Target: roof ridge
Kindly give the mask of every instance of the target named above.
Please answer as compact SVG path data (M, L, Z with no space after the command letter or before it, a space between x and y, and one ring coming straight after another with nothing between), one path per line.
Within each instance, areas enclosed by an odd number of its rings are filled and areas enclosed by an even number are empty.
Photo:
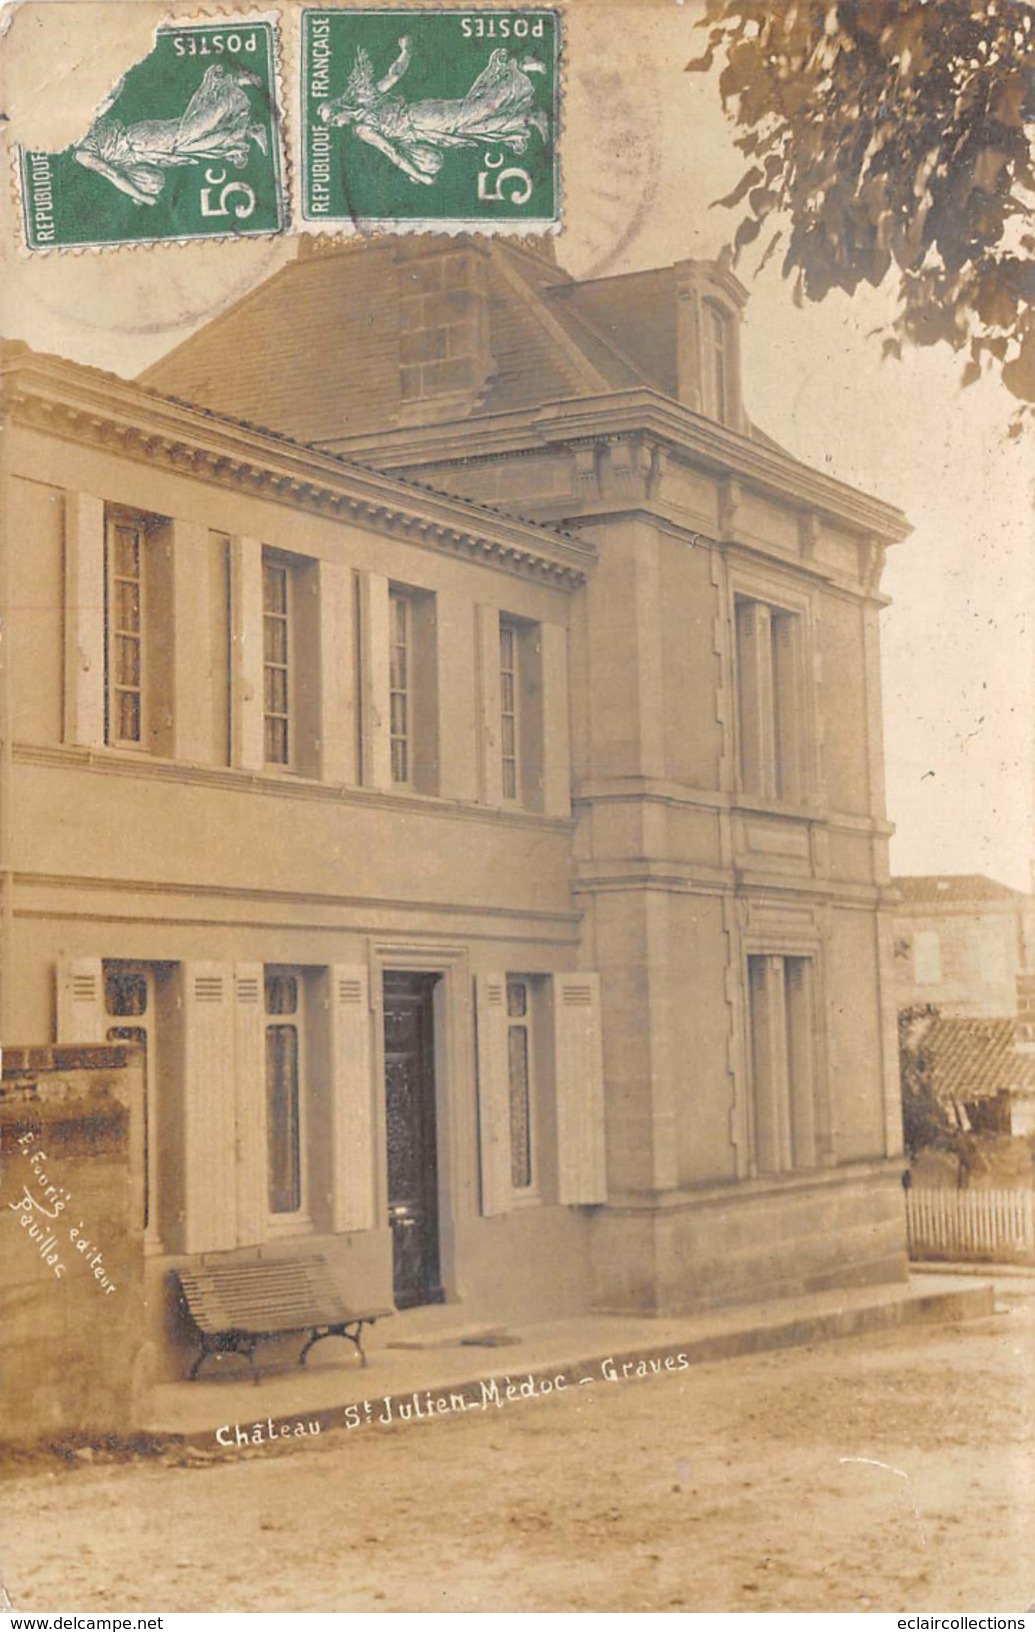
M577 384L594 391L608 391L612 385L594 366L568 334L556 316L550 311L542 294L531 286L519 267L514 264L512 257L500 255L496 247L502 240L490 240L490 255L511 286L520 285L517 292L524 297L531 314L561 348L567 361L575 370Z

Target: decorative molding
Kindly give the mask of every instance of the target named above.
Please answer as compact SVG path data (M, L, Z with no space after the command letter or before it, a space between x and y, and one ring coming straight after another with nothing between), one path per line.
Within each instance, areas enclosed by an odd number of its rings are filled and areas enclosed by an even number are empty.
M16 354L6 369L8 411L15 422L63 439L88 444L192 478L256 495L278 503L367 526L414 544L571 589L583 584L598 554L592 543L391 476L244 422L224 418L94 370L27 351Z
M359 460L367 457L386 470L410 469L423 463L441 466L501 459L566 448L617 436L638 436L658 442L673 462L684 463L724 479L740 480L747 489L782 500L796 508L836 519L862 538L874 535L889 545L908 538L911 528L900 510L806 466L781 449L716 422L645 386L629 390L553 403L524 412L482 416L466 422L428 428L422 435L390 430L371 437L341 438L335 446Z

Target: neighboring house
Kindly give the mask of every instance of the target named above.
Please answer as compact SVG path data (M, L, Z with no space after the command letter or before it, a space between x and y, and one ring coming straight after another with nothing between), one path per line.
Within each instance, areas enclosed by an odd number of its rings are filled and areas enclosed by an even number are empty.
M741 402L741 285L708 263L576 285L543 255L511 243L391 239L307 252L134 383L14 346L5 350L9 550L0 591L11 633L0 758L2 1034L13 1041L135 1039L147 1050L146 1218L150 1315L161 1338L165 1272L202 1254L326 1252L357 1304L451 1305L424 1321L543 1317L593 1308L664 1312L904 1274L901 1143L881 741L878 623L883 548L907 533L900 513L800 464L752 429Z
M1017 976L1035 965L1035 902L1032 897L982 875L897 875L891 882L900 899L894 907L896 997L900 1009L923 1002L935 1005L943 1016L1005 1018L1015 1014Z
M932 1088L945 1106L958 1108L965 1126L976 1132L1026 1134L1035 1131L1035 1054L1019 1051L1016 1021L1012 1020L934 1017L923 1033L932 1068Z

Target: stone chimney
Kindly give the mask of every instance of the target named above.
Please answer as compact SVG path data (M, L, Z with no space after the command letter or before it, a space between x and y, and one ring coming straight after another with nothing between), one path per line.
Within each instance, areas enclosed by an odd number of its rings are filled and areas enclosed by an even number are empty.
M476 409L484 394L490 377L487 253L464 240L439 242L402 247L396 257L399 283L399 374L402 423L414 425L467 416Z

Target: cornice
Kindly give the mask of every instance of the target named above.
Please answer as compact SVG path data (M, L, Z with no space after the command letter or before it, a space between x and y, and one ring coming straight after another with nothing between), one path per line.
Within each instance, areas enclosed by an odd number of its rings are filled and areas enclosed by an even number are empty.
M334 444L343 453L374 458L382 469L398 470L424 464L443 466L599 445L608 438L639 440L650 457L655 451L722 480L737 480L753 491L835 519L863 537L874 536L884 544L900 543L912 530L900 510L806 466L780 450L724 426L646 387L607 395L559 401L527 412L481 417L415 432L387 430L377 436L342 439Z
M66 361L23 353L5 371L5 413L16 422L74 442L91 445L180 474L291 507L370 527L415 544L571 589L583 584L598 554L592 544L373 469L242 422L227 419Z

